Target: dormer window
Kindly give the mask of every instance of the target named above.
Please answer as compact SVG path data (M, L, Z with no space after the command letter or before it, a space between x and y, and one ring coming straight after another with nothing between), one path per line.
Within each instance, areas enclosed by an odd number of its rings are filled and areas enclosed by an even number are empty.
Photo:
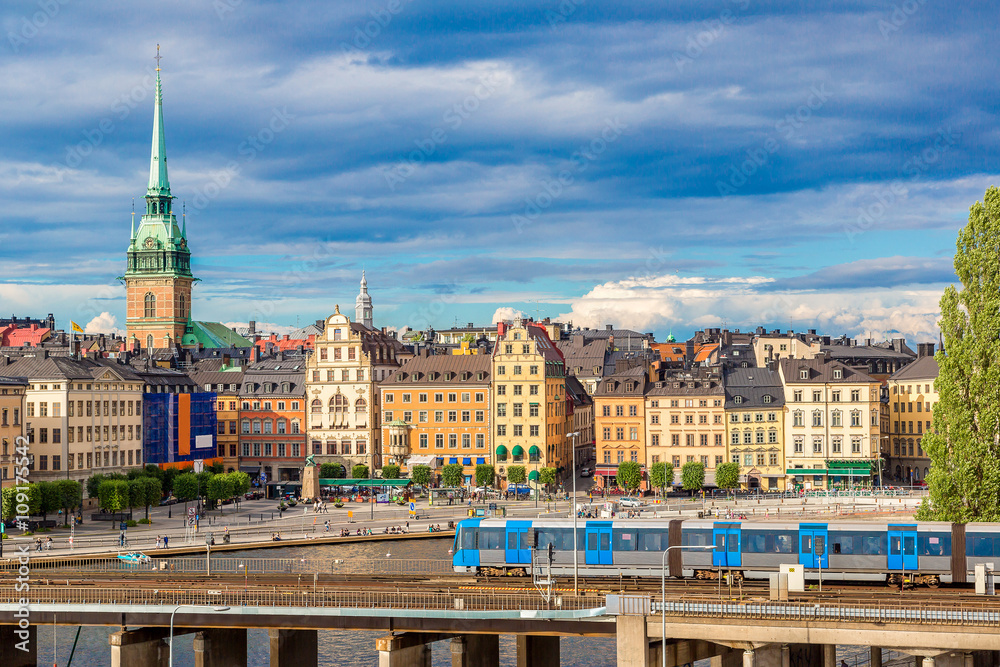
M806 369L801 369L799 375L800 379L806 380L809 376L809 371Z
M763 403L768 404L766 403L771 403L772 399L773 398L769 395L764 395L763 398Z
M834 379L842 379L843 377L843 373L842 369L834 369L833 374Z
M736 395L738 396L734 396L734 403L737 404L742 404L743 400L742 396Z

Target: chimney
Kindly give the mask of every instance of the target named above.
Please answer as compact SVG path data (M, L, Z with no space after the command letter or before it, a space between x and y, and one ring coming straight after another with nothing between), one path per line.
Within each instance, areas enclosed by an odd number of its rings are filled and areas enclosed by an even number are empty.
M48 359L49 357L49 351L48 349L44 349L42 354L42 358L44 359Z
M248 322L248 329L249 335L253 336L256 332L256 323L253 319Z
M694 344L692 340L688 340L686 343L685 356L685 368L689 368L693 361L694 357Z
M280 362L285 360L284 359L284 352L281 350L279 350L276 355L276 360Z
M255 344L250 351L250 363L255 363L259 360L258 355L258 348Z
M611 324L606 324L606 331L612 331L613 329L613 325Z
M870 347L872 343L872 339L870 338L865 338L864 341L864 346L866 347Z
M304 346L302 345L298 345L296 348L297 353L301 356L304 352Z
M893 338L891 341L891 346L894 351L898 352L902 352L905 342L905 338Z
M223 354L223 365L224 367L228 367L231 362L231 356L228 354Z
M287 341L289 340L290 336L289 334L284 334L282 340Z

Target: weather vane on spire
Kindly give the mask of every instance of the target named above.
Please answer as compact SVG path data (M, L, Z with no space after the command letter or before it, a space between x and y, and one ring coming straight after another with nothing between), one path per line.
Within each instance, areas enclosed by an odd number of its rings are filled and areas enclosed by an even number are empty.
M158 72L160 71L159 62L161 58L160 53L160 46L158 43L156 47L157 49L157 54L154 59L157 61L157 65L156 70Z

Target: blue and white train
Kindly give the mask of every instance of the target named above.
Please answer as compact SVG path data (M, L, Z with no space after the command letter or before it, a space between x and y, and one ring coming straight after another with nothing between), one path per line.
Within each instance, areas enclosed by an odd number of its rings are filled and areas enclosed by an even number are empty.
M920 585L971 582L976 564L1000 561L1000 524L956 524L933 522L878 523L841 521L835 522L716 521L675 519L671 520L579 520L577 539L579 573L588 576L661 576L664 553L671 546L694 548L670 550L666 555L668 576L716 579L721 571L748 578L765 578L784 564L802 564L809 579L840 580L900 582L902 578ZM548 545L552 545L553 574L573 574L573 524L571 520L528 520L470 519L459 522L454 544L453 563L456 572L496 575L528 575L534 563L547 562Z

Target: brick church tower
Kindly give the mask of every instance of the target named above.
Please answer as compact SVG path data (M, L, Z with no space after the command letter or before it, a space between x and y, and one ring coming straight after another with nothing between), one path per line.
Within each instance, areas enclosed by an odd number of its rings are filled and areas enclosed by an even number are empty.
M191 272L189 251L186 236L186 226L180 229L172 209L172 199L168 179L162 111L162 98L159 62L159 47L157 47L157 69L151 159L145 211L136 230L133 212L131 239L127 253L127 269L123 278L127 294L126 329L130 347L137 343L143 349L173 349L184 344L191 344L191 296L194 279Z

